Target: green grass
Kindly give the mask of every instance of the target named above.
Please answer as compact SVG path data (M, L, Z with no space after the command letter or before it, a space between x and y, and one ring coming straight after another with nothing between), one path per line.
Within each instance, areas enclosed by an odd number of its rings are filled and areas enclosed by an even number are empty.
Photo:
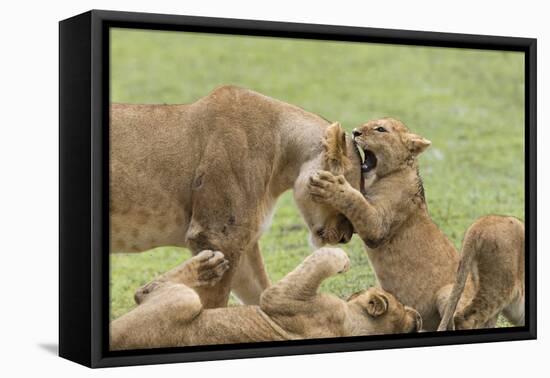
M367 120L383 116L391 116L401 119L414 131L431 140L432 145L420 160L430 212L435 221L459 248L464 230L479 216L491 213L515 215L523 220L524 214L524 97L524 56L519 53L316 41L124 30L112 30L111 92L112 102L145 103L189 103L205 95L215 87L224 84L237 84L302 107L330 119L340 121L348 131ZM266 267L272 280L276 281L296 266L311 250L307 242L307 231L289 192L279 199L271 228L260 240ZM133 307L133 292L137 287L189 257L188 251L170 246L139 254L111 256L111 318L118 317ZM355 239L343 247L352 259L352 269L344 275L327 280L322 289L343 297L376 282L360 240Z

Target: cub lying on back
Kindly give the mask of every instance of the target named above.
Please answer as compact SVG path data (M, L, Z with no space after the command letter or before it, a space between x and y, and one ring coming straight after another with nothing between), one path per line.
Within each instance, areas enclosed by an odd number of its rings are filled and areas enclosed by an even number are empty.
M364 194L351 187L344 177L321 171L310 179L310 192L317 201L331 205L347 217L367 246L368 255L381 287L395 295L399 301L420 311L426 330L437 330L452 291L445 324L441 324L441 329L453 328L451 320L457 305L459 310L454 318L456 328L472 328L493 327L501 311L513 324L522 325L524 321L524 225L513 217L488 216L480 219L468 230L463 245L464 260L461 264L461 272L456 283L459 255L450 241L431 219L426 204L422 182L418 172L417 156L430 145L429 141L410 132L402 122L389 118L369 122L353 132L356 144L364 150L365 160L363 166L365 190Z
M135 297L138 307L112 322L110 344L111 350L252 342L394 333L417 332L422 326L421 318L417 311L401 304L390 294L378 288L371 288L354 294L346 301L329 294L321 294L317 292L321 283L330 276L346 271L351 263L343 250L335 248L322 248L310 255L299 266L280 281L263 292L259 305L241 306L213 309L204 309L198 295L192 288L212 285L219 281L228 268L228 262L221 252L204 251L139 289Z

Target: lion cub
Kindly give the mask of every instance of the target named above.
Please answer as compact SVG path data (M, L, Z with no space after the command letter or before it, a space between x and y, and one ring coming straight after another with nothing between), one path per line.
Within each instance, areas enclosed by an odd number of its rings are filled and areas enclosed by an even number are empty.
M112 322L110 328L110 345L112 350L253 342L365 335L375 334L416 332L422 328L421 318L417 311L400 303L390 294L378 288L371 288L354 294L346 301L332 295L318 293L318 288L325 279L348 270L350 265L349 258L343 250L336 248L322 248L310 255L294 270L277 283L264 291L260 300L260 305L238 306L214 309L203 309L200 298L193 288L213 285L220 280L229 267L228 262L221 252L203 251L182 264L139 289L136 294L137 307Z
M417 156L430 146L430 141L410 132L404 124L394 119L386 118L368 122L353 132L356 143L366 153L363 167L365 194L349 186L344 177L321 171L310 179L310 192L317 201L331 205L346 216L366 245L369 258L381 287L395 295L399 301L420 311L426 330L437 330L448 302L446 324L441 324L441 329L453 328L451 317L458 305L458 312L454 318L457 328L471 328L492 327L501 311L513 324L522 325L524 321L524 228L520 221L511 217L489 216L480 219L468 230L463 245L464 260L461 264L461 271L455 286L460 257L453 245L433 221L428 213L423 186L418 170Z

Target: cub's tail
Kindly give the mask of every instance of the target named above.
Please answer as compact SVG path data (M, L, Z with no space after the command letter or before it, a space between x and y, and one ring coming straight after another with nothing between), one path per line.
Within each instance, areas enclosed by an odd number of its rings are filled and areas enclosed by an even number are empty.
M464 290L467 278L472 269L478 249L479 239L472 236L472 225L466 232L463 244L461 258L458 269L455 283L450 294L440 323L437 331L443 331L455 328L452 321L457 305Z

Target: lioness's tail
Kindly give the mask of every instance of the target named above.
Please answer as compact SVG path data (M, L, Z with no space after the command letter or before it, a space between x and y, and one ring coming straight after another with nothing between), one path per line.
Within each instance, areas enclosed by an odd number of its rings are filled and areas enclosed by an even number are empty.
M480 218L470 226L465 235L463 243L461 260L458 268L456 280L446 305L438 330L447 330L452 324L457 305L464 290L467 278L471 272L477 288L476 293L470 304L464 309L464 316L470 318L471 326L478 327L495 318L510 301L515 294L518 279L523 280L524 238L524 227L522 222L515 218L491 215Z

